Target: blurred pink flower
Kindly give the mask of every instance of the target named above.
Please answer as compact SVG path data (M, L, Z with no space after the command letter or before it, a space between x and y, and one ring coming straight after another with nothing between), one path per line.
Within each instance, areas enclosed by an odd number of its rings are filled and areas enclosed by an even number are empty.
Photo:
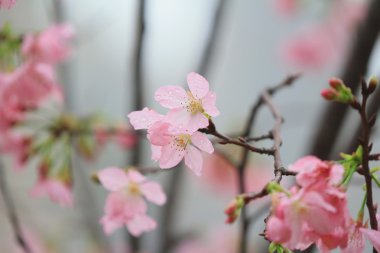
M168 119L170 119L172 123L180 128L187 129L191 132L193 132L201 128L207 127L209 123L207 116L215 117L219 115L219 112L215 105L216 100L216 96L214 92L209 91L209 83L204 77L194 72L192 72L187 75L187 82L191 91L184 90L181 86L163 86L158 89L155 94L155 100L160 103L164 107L170 109L167 115Z
M73 37L74 33L73 29L70 25L62 24L60 25L54 25L41 32L37 34L30 34L26 35L23 41L22 50L23 55L29 60L46 63L53 64L57 63L63 60L68 57L70 53L69 40Z
M116 130L115 137L116 141L122 148L127 149L133 148L133 147L136 143L137 139L135 133L129 129L125 126L119 126Z
M298 184L302 187L310 187L316 184L321 184L338 185L341 181L343 177L344 173L344 169L341 165L328 161L322 161L316 157L312 156L306 156L296 161L294 164L290 165L288 169L297 173L296 179Z
M109 167L99 172L98 177L102 185L111 192L107 198L105 209L105 215L101 220L105 234L110 234L116 229L123 226L125 224L132 235L139 236L141 233L151 231L157 226L155 221L146 215L147 207L143 197L152 202L158 205L163 205L166 201L166 196L158 183L150 181L137 171L133 170L129 170L126 172L121 169L113 167Z
M326 185L324 188L315 189L309 188L303 188L301 189L293 188L289 197L284 193L277 193L273 194L272 214L267 223L266 235L270 240L281 244L290 249L298 249L303 250L313 243L316 243L320 249L326 249L330 250L339 247L344 249L347 245L350 220L345 193L337 188Z
M364 251L365 245L365 241L361 229L364 228L364 227L361 221L357 221L359 222L352 222L352 223L349 229L349 236L348 243L346 248L342 249L341 253L361 253Z
M6 132L2 132L0 135L0 151L4 153L11 154L13 159L13 168L18 171L24 169L27 161L28 160L30 155L29 152L31 142L31 138L26 136L17 135L12 133Z
M377 251L380 252L380 228L378 228L378 231L370 229L362 228L360 228L360 230L362 233L370 242ZM380 223L380 214L378 214L377 217L378 227Z
M328 63L334 62L339 54L339 43L337 46L337 41L331 36L329 28L322 26L310 28L308 30L289 39L285 42L283 50L283 55L286 62L297 67L308 68L320 68L324 66Z
M238 181L237 168L235 168L233 164L217 152L214 152L212 155L204 154L204 163L202 176L200 179L204 184L214 189L216 192L230 195L234 195L238 193ZM255 167L252 165L246 168L245 173L245 183L247 192L253 192L261 190L267 183L271 178L273 174L272 170L269 168L265 168L265 165L255 165Z
M62 91L55 81L54 72L51 66L44 64L37 64L27 63L11 73L7 74L0 74L0 106L1 114L5 117L0 120L7 120L12 122L16 122L23 119L24 114L26 110L34 109L40 105L42 101L49 97L54 98L61 103L63 99Z
M275 9L281 14L285 15L289 15L294 14L297 8L298 2L297 0L275 0Z
M0 0L0 8L5 8L9 9L15 5L16 1L17 0Z
M40 177L38 181L36 186L32 189L31 193L33 197L40 197L45 195L49 197L52 201L58 203L63 207L72 207L73 205L73 198L71 188L68 184L58 179L56 179Z

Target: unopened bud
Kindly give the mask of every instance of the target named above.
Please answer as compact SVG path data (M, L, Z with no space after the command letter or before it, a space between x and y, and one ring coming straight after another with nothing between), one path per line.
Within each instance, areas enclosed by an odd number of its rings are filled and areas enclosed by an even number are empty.
M329 89L324 89L323 91L322 89L321 96L323 97L327 100L334 100L339 95L335 90Z
M344 84L342 80L337 78L331 78L329 81L330 86L334 89L337 90L342 87L344 86Z
M225 222L229 224L233 223L239 216L242 208L243 208L244 204L245 204L244 199L242 196L237 196L227 207L224 212L228 216Z
M369 82L368 88L368 92L371 93L375 91L373 90L375 90L377 86L379 81L377 77L372 77Z

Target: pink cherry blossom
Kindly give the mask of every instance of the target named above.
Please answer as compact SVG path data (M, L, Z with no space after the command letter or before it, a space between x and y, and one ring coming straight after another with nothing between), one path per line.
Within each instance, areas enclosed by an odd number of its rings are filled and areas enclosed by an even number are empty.
M205 134L198 131L192 132L186 129L180 129L173 127L169 122L158 121L148 129L148 138L152 145L161 148L159 160L159 166L164 169L171 168L179 164L184 158L186 166L192 170L196 175L200 176L201 174L203 163L203 159L200 150L201 150L210 154L214 151L212 144Z
M267 224L266 234L269 239L277 243L280 243L290 249L298 249L303 250L313 243L316 243L320 249L326 249L330 250L339 247L344 249L347 245L350 220L345 193L337 188L326 184L323 188L316 189L308 188L297 189L296 187L291 190L290 196L284 193L277 193L273 194L272 214Z
M370 242L377 251L380 252L380 229L379 227L378 231L370 229L362 228L360 228L360 230L362 233ZM379 225L380 223L380 214L377 215L377 221Z
M16 0L0 0L0 10L1 8L5 8L9 9L15 5L16 4Z
M312 156L306 156L296 161L294 164L290 165L288 169L297 173L296 179L298 184L303 187L307 187L311 186L315 184L323 184L327 183L331 185L338 185L341 181L343 177L344 173L344 169L341 165L328 161L322 161L316 157Z
M65 24L59 25L54 25L45 30L40 33L36 34L30 34L26 35L23 41L22 50L23 55L28 59L34 61L47 63L52 64L58 63L68 57L70 53L69 40L73 37L74 33L72 27Z
M306 31L289 39L285 43L283 49L283 56L287 64L293 65L297 67L308 68L320 68L331 62L336 61L339 54L338 46L335 44L337 43L331 35L328 27L322 27L310 28Z
M361 253L364 251L365 245L365 241L361 229L364 228L363 223L359 221L357 222L352 222L352 224L349 229L349 238L348 243L346 248L342 249L341 253Z
M202 176L200 179L205 186L209 187L216 192L234 196L238 193L238 179L237 168L223 156L217 152L210 155L205 153L203 156L204 162ZM261 165L256 164L247 166L245 173L245 184L247 192L253 192L260 191L267 183L272 177L272 173L265 165L261 164Z
M158 89L155 94L155 100L166 108L170 109L167 116L171 120L173 124L181 128L188 129L191 133L201 128L204 128L208 126L208 116L215 117L219 115L219 112L215 105L216 97L214 92L209 91L209 83L204 77L194 72L188 74L187 80L190 90L188 91L179 86L163 86Z
M47 98L53 98L60 102L63 100L62 92L55 80L53 69L49 65L43 64L33 64L29 63L22 66L15 71L9 74L0 74L0 102L1 106L0 108L6 119L15 122L22 119L25 111L30 109L34 109L42 103Z
M33 197L41 197L45 195L49 197L53 202L57 202L58 203L63 207L72 207L73 205L73 198L71 188L68 184L62 181L57 179L45 178L40 178L36 186L32 189L31 193Z
M281 14L285 15L289 15L293 14L296 10L297 9L298 1L296 0L275 0L275 7L277 11Z
M161 187L158 183L150 181L142 175L137 170L129 170L126 172L121 169L113 167L109 167L99 172L98 177L102 185L111 192L107 198L105 209L105 215L101 220L105 233L110 234L116 229L125 225L126 225L130 233L135 236L139 236L141 233L153 230L156 226L156 222L145 214L147 210L147 206L144 200L144 198L158 205L163 205L166 201L166 197Z

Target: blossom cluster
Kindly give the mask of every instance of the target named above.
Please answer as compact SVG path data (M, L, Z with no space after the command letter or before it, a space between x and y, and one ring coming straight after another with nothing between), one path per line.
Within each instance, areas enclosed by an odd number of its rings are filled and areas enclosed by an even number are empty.
M16 0L0 0L0 9L3 8L9 9L15 5L16 4Z
M110 167L102 170L97 174L99 181L107 190L111 191L107 198L105 208L105 215L101 220L105 233L110 234L116 229L126 225L130 233L135 236L139 236L144 232L150 231L156 228L157 224L153 219L146 215L147 207L144 198L157 205L163 205L166 201L166 196L158 183L149 180L137 171L133 169L125 171L119 168L114 167Z
M266 237L273 242L278 243L291 250L296 249L302 250L308 248L311 244L315 243L321 252L330 252L331 249L340 248L344 252L363 252L364 248L364 242L363 235L367 236L376 248L379 243L378 231L365 229L360 220L356 222L351 219L347 205L347 199L345 189L340 186L344 175L344 170L343 166L327 161L322 161L312 155L299 160L289 167L290 171L297 172L296 180L297 185L288 190L277 191L272 194L272 213L267 223L266 233Z
M13 168L19 170L26 168L28 161L37 159L38 181L31 193L33 197L46 195L53 201L58 203L62 206L72 206L73 200L71 191L72 185L71 150L73 144L80 155L86 158L93 158L104 143L111 139L115 139L123 148L131 148L135 142L135 134L123 124L113 123L96 114L79 118L64 111L64 95L55 75L55 67L71 55L70 41L74 34L72 26L64 25L54 25L41 32L28 34L21 37L13 34L9 25L5 25L0 32L1 37L0 72L0 151L13 157Z
M151 145L152 155L152 159L159 162L159 168L166 169L177 166L184 158L186 166L190 169L197 175L201 175L203 160L200 150L211 154L214 150L212 144L205 134L198 130L208 127L210 119L219 115L219 112L215 105L216 99L215 93L209 90L209 83L204 77L193 72L188 74L187 81L190 90L186 90L179 86L164 86L159 88L155 94L155 100L164 107L170 109L166 115L162 115L151 109L145 107L143 110L131 112L128 116L131 124L136 130L147 129L147 137Z

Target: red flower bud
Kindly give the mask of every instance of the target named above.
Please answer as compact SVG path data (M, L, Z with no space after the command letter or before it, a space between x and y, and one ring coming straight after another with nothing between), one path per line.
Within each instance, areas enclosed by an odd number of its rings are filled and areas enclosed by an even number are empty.
M339 95L335 90L329 89L324 89L323 91L322 89L321 96L323 96L325 99L330 100L334 100Z

